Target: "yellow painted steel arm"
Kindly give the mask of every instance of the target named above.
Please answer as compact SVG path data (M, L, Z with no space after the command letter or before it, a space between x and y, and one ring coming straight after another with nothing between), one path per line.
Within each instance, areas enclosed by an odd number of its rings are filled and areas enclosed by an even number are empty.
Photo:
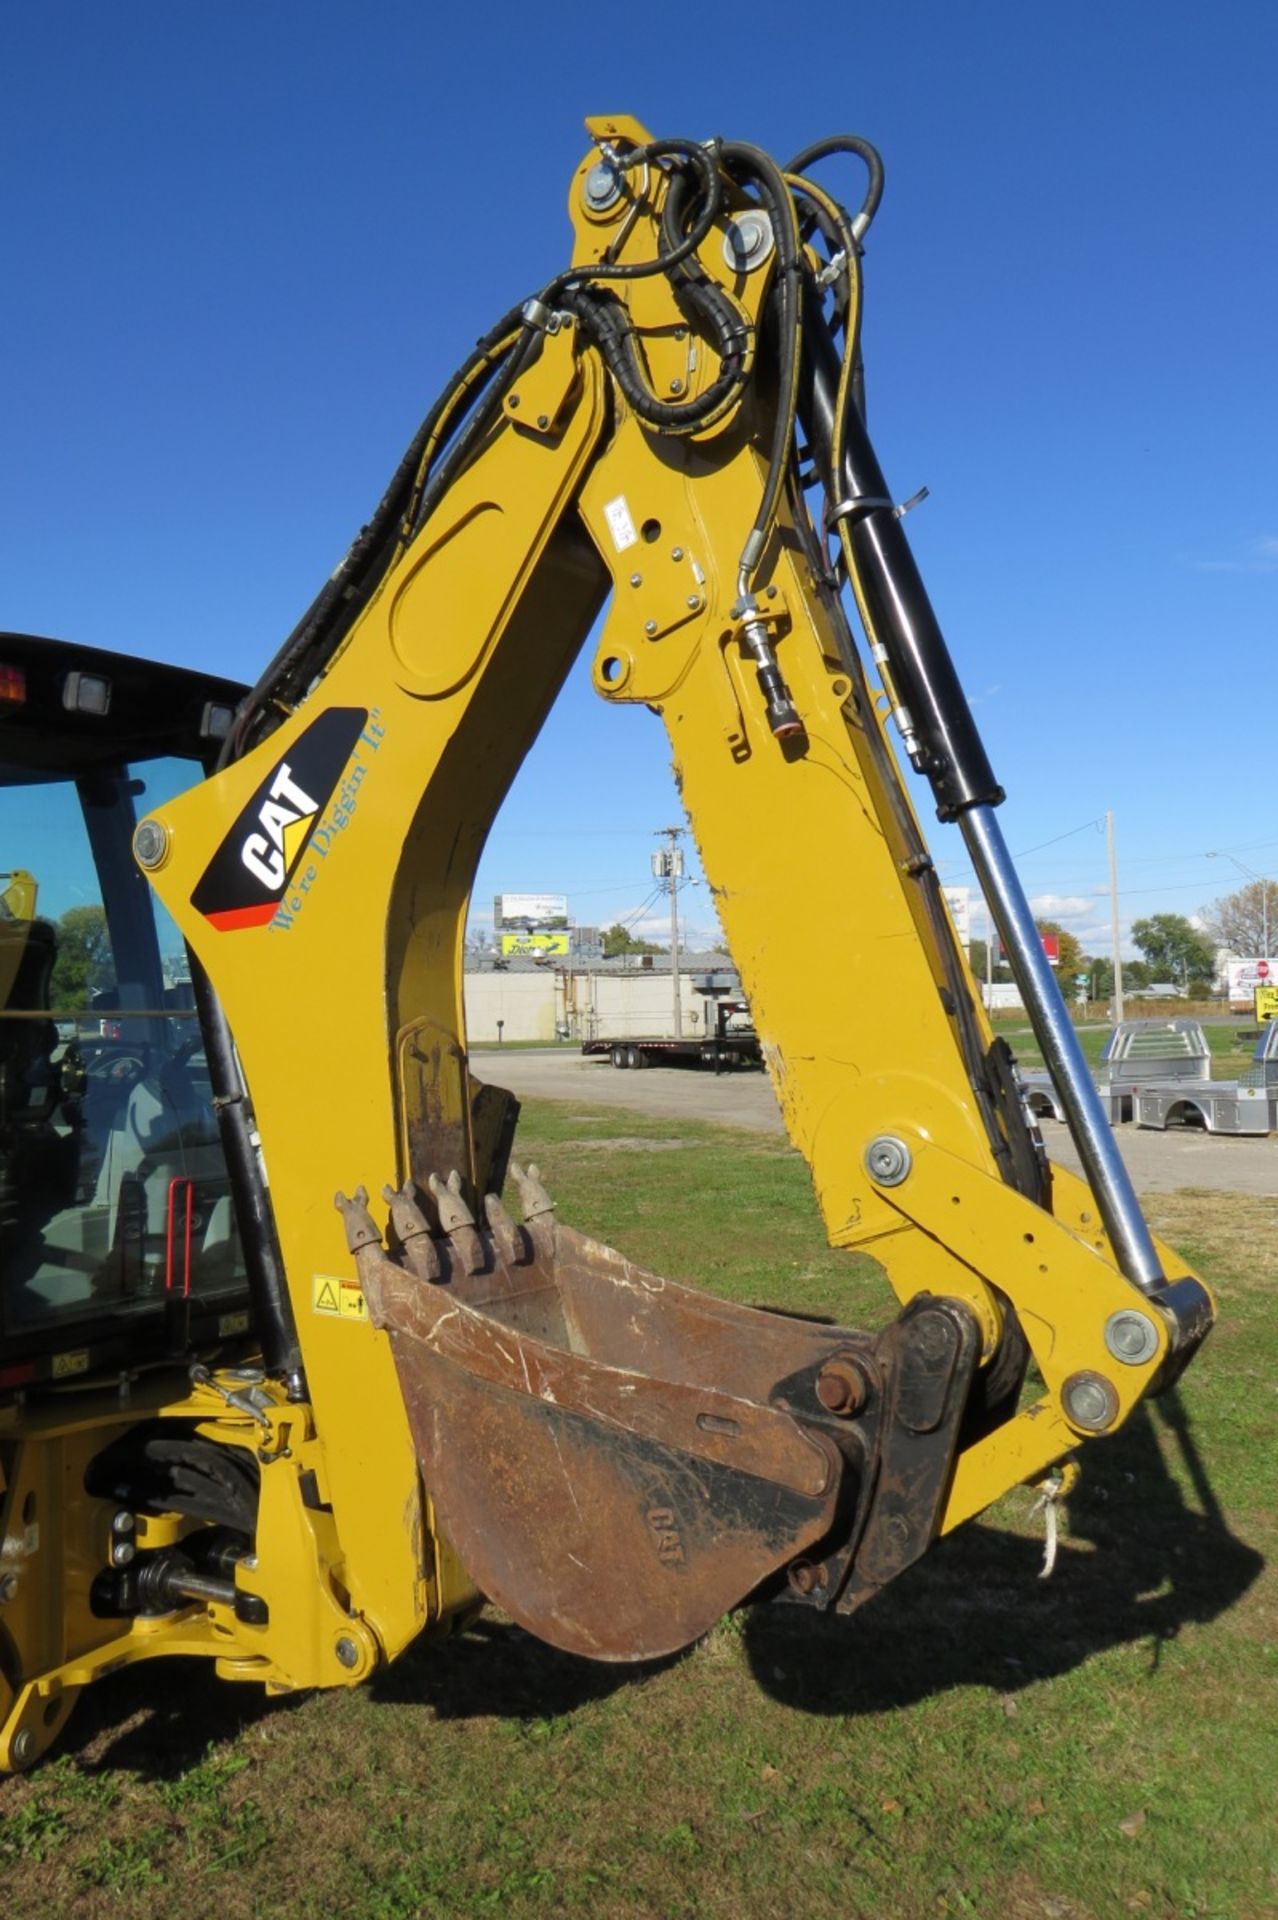
M1057 1172L1055 1211L1045 1211L1022 1167L1035 1150L1013 1101L999 1106L975 1084L993 1040L943 911L884 727L891 694L867 676L848 640L824 542L808 524L788 468L748 567L741 550L771 485L769 456L788 373L764 360L764 304L784 261L748 227L752 206L734 189L692 251L688 274L717 290L720 334L711 340L670 273L590 280L658 258L671 183L655 150L623 194L598 181L601 153L650 144L634 121L589 122L596 142L571 184L575 266L516 331L523 355L496 412L420 525L406 522L392 557L306 685L283 678L260 695L242 757L155 817L148 875L212 981L238 1048L262 1148L331 1516L331 1579L384 1656L473 1595L422 1506L416 1463L385 1334L314 1308L326 1280L351 1274L333 1191L353 1181L484 1173L465 1067L461 940L476 867L494 812L609 592L593 673L602 698L651 707L668 728L680 787L793 1141L807 1160L831 1242L873 1252L903 1302L931 1293L959 1301L974 1317L986 1362L1009 1336L1010 1301L1044 1381L1041 1403L959 1454L945 1525L1044 1469L1087 1430L1062 1402L1065 1382L1094 1376L1112 1429L1148 1389L1169 1356L1168 1323L1119 1270L1093 1197ZM724 386L723 401L697 425L654 426L635 410L632 377L674 410ZM1140 1312L1153 1334L1138 1360L1116 1361L1105 1328L1122 1311ZM885 1139L906 1152L908 1179L878 1178L870 1148ZM792 701L799 725L788 729L780 692L765 706L761 667ZM443 428L422 456L418 496L426 498ZM812 926L821 926L825 978L812 980ZM1184 1271L1162 1250L1167 1279Z
M512 427L462 481L386 581L316 693L254 752L164 811L167 857L151 878L211 977L234 1032L265 1153L271 1195L342 1552L342 1577L354 1610L369 1619L385 1654L395 1653L427 1622L471 1595L456 1569L448 1591L431 1596L425 1577L418 1474L385 1337L314 1308L317 1285L350 1269L332 1194L355 1167L404 1177L407 1117L426 1100L407 1072L453 1103L440 1125L460 1124L458 1083L440 1077L438 1047L462 1045L461 950L471 882L491 817L560 685L601 600L601 571L573 520L572 502L605 424L600 369L564 336L546 346L573 395L553 441ZM302 822L306 841L276 910L263 924L218 926L191 904L211 857L270 768L300 763L296 748L321 710L355 715L319 808Z

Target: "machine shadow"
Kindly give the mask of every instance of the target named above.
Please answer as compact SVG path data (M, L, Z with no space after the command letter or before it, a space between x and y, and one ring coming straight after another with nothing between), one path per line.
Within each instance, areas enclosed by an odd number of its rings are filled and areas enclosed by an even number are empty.
M83 1690L58 1740L54 1753L74 1756L87 1774L129 1772L152 1782L179 1778L204 1759L210 1747L232 1740L269 1715L293 1710L308 1694L268 1697L260 1686L229 1683L217 1677L209 1660L175 1658L133 1665Z
M1261 1555L1231 1532L1202 1466L1182 1403L1174 1393L1138 1411L1119 1436L1091 1454L1069 1502L1069 1539L1062 1542L1053 1578L1041 1581L1042 1542L977 1523L942 1542L882 1598L854 1617L827 1619L786 1603L748 1608L739 1616L747 1656L760 1688L785 1705L817 1713L853 1714L884 1711L960 1685L982 1684L1005 1694L1069 1670L1110 1645L1146 1641L1153 1670L1162 1649L1185 1625L1213 1620L1241 1597L1265 1565ZM625 1667L605 1666L558 1652L487 1614L451 1642L420 1644L371 1684L378 1700L426 1705L439 1718L555 1718L639 1682L689 1656ZM1154 1419L1178 1445L1199 1511L1189 1505L1163 1459Z
M744 1641L754 1674L766 1693L790 1706L817 1713L856 1714L888 1710L961 1685L985 1685L1005 1695L1070 1670L1101 1650L1127 1642L1148 1642L1151 1673L1157 1668L1162 1646L1186 1626L1213 1620L1241 1598L1266 1564L1262 1555L1231 1531L1206 1475L1183 1403L1175 1392L1141 1406L1114 1440L1088 1452L1068 1505L1068 1539L1062 1539L1053 1576L1042 1580L1043 1542L975 1522L938 1543L926 1558L854 1617L816 1618L784 1603L745 1615ZM1177 1446L1200 1510L1191 1508L1165 1462L1155 1420Z
M1164 1644L1188 1625L1216 1619L1244 1594L1265 1565L1263 1556L1231 1532L1203 1468L1182 1401L1173 1393L1141 1407L1114 1441L1089 1452L1069 1504L1069 1539L1062 1541L1053 1578L1041 1581L1042 1541L975 1523L940 1543L885 1594L852 1618L826 1618L787 1603L747 1608L739 1617L746 1654L760 1689L787 1706L821 1715L883 1712L962 1685L984 1685L1004 1695L1067 1671L1109 1646L1146 1641L1153 1672ZM547 1719L565 1715L680 1664L689 1654L629 1666L603 1665L557 1651L489 1612L449 1639L419 1642L367 1685L377 1703L419 1705L442 1721L476 1718ZM120 1672L84 1692L59 1744L89 1771L127 1769L152 1780L177 1777L201 1761L210 1745L233 1739L267 1715L290 1711L308 1694L269 1699L255 1688L220 1682L205 1663L165 1661ZM1199 1511L1190 1506L1165 1463L1155 1422L1178 1444Z
M491 1614L483 1614L463 1633L443 1642L420 1642L370 1684L378 1701L423 1704L443 1721L477 1716L524 1720L555 1718L602 1699L679 1664L688 1657L688 1650L663 1659L621 1665L600 1663L554 1649L518 1627Z

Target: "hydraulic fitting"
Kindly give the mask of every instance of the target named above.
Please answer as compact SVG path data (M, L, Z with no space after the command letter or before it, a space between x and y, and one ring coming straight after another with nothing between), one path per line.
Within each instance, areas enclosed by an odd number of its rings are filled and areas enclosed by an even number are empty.
M774 634L785 612L784 603L772 588L768 594L777 598L777 606L761 606L758 596L752 592L743 595L731 609L732 618L738 622L742 647L755 662L758 682L764 697L766 715L771 733L779 740L801 735L805 731L777 661L774 645Z

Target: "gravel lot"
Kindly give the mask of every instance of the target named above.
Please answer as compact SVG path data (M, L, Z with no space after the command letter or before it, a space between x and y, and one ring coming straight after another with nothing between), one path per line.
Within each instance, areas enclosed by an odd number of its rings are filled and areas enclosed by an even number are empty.
M769 1077L757 1070L716 1075L691 1068L653 1068L639 1072L617 1072L606 1058L583 1058L574 1048L539 1049L475 1049L474 1060L477 1077L507 1086L519 1096L618 1106L650 1114L699 1119L761 1131L783 1131ZM1124 1126L1117 1131L1121 1150L1139 1192L1169 1192L1189 1188L1278 1196L1278 1137L1231 1138L1192 1133L1161 1133ZM1072 1143L1063 1124L1045 1121L1042 1129L1050 1155L1068 1167L1079 1168Z

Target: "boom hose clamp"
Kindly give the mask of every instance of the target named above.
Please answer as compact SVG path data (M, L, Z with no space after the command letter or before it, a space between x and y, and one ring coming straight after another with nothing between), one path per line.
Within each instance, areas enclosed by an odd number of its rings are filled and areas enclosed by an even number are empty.
M889 497L868 495L845 499L829 506L824 516L826 534L832 531L842 522L856 519L878 510L889 510L898 521L930 495L926 484L902 503L895 503Z

